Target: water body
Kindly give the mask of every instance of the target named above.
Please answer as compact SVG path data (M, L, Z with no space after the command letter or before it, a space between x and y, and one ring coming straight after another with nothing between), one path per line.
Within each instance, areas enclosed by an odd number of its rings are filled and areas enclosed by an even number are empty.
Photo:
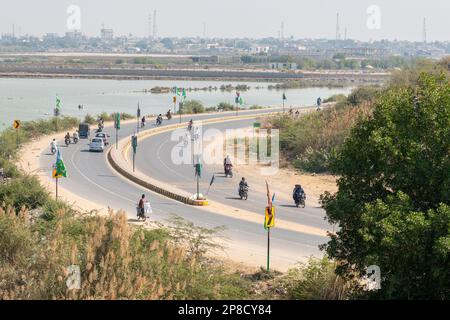
M269 106L282 106L282 92L268 89L268 83L244 82L209 81L142 80L108 80L86 79L26 79L0 78L0 129L11 126L14 119L25 121L52 117L52 111L55 106L56 94L60 97L62 104L62 114L83 118L87 114L95 115L104 112L125 112L135 115L138 101L143 114L155 114L164 113L171 107L173 112L172 93L160 94L144 93L145 89L149 90L154 86L169 87L182 87L201 88L211 86L246 84L252 89L241 93L244 103L243 108L254 105ZM285 104L287 108L290 106L297 107L313 105L319 95L323 99L335 94L348 94L352 88L329 89L325 88L286 89L287 100ZM195 99L200 101L207 107L214 106L221 102L234 103L235 95L234 91L229 92L217 90L217 91L195 91L188 92L187 100ZM80 104L84 106L83 110L77 109Z

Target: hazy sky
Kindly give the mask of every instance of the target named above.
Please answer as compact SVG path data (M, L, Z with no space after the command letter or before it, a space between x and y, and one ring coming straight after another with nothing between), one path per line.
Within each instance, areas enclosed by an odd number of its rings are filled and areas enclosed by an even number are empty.
M148 33L148 14L157 9L158 36L202 36L205 22L207 36L228 37L257 37L278 36L282 20L285 26L285 36L293 36L297 38L335 38L336 12L340 12L341 22L341 34L346 27L348 38L365 40L390 39L421 40L423 17L427 19L428 40L450 40L450 0L444 0L302 0L1 0L0 13L0 34L11 33L13 23L17 34L29 34L40 35L50 32L56 32L62 35L67 31L66 24L68 16L66 10L69 5L78 5L81 9L81 32L90 35L98 35L102 24L113 29L116 35L131 34L145 37ZM381 29L371 30L366 25L368 17L366 10L371 5L378 5L381 10Z

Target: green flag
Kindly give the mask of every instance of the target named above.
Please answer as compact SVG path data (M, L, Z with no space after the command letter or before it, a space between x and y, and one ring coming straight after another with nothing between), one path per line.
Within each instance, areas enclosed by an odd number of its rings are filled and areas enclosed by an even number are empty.
M115 123L115 127L116 129L120 129L120 113L116 113Z
M58 95L56 95L56 109L60 110L61 108L61 101Z
M195 164L195 175L200 177L201 179L202 169L202 164Z
M60 150L58 150L57 155L56 163L55 163L53 171L53 178L56 178L67 177L67 172L64 163L60 154Z
M239 97L239 104L242 105L243 105L244 102L243 101L242 97Z
M184 100L185 100L187 96L185 88L183 88L182 92L182 96Z
M283 100L287 100L287 98L284 92L283 94L283 98L282 96Z

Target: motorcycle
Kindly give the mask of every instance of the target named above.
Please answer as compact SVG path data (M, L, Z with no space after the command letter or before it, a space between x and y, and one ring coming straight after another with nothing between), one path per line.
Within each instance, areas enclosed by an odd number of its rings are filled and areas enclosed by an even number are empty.
M67 147L69 146L70 142L70 138L65 138L65 143Z
M171 113L167 113L166 116L168 121L169 119L169 122L172 118L172 114Z
M51 147L51 154L54 155L55 155L57 151L56 147Z
M138 221L142 219L145 222L147 218L145 215L145 213L144 208L136 207L137 211L137 219Z
M297 208L301 206L303 208L305 208L306 204L305 203L306 199L306 195L304 193L297 195L295 193L294 197L294 200Z
M232 165L230 164L225 164L224 168L225 176L227 179L229 175L230 179L231 178L233 177L232 169Z
M242 199L243 199L247 200L248 198L248 193L249 187L247 186L243 186L245 187L239 187L239 195L242 201Z
M77 144L79 140L79 138L77 137L73 137L73 140L74 144Z
M161 118L157 118L156 121L156 126L160 126L162 123L162 119Z

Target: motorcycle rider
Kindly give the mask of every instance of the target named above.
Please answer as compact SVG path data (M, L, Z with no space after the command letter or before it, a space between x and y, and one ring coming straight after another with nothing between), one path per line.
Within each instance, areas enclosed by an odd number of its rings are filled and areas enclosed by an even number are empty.
M144 218L145 220L145 210L144 206L146 201L145 196L145 194L142 194L140 201L139 199L138 210L138 218Z
M171 109L169 109L166 114L167 119L170 120L171 120L172 116L171 111Z
M156 120L157 125L161 125L163 120L162 114L159 114Z
M226 175L231 174L232 167L232 163L230 158L228 154L224 160L224 171ZM227 173L227 167L229 168Z
M146 119L144 115L141 120L141 127L145 127Z
M242 177L242 178L239 184L239 190L241 190L248 189L249 187L249 186L246 180L245 181L245 177Z
M69 132L67 132L67 134L65 136L65 140L66 144L70 144L71 136Z
M77 129L73 134L73 141L76 143L79 139L79 133Z
M188 124L188 131L192 131L191 130L193 126L193 119L191 119Z
M57 144L55 139L53 139L53 141L51 143L51 151L52 153L56 153L57 151Z
M294 201L299 202L300 202L300 200L305 198L306 196L305 192L301 185L297 184L294 189L293 192L293 197Z

